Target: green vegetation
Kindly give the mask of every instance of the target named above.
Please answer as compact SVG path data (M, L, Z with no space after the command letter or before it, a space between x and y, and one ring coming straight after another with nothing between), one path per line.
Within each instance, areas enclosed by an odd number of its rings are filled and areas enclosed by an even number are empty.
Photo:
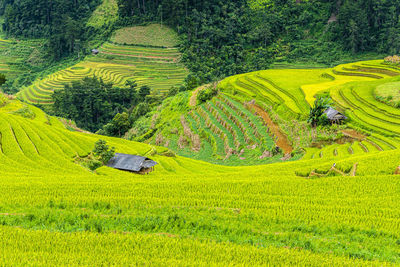
M4 21L2 25L5 34L11 37L38 38L42 38L46 40L46 45L43 51L47 56L47 60L53 61L57 61L66 56L78 56L86 50L90 34L89 28L85 26L88 19L99 4L99 0L67 1L60 1L56 2L51 5L45 0L38 1L34 0L15 1L11 0L4 0L0 2L0 16L4 16ZM36 12L38 10L43 12Z
M90 170L91 171L95 171L99 168L103 166L106 166L109 161L115 156L115 148L109 148L106 141L100 139L95 143L94 148L88 155L84 157L76 156L75 159L75 163L76 163Z
M389 104L395 107L400 107L400 82L392 82L390 83L386 83L376 88L374 94L375 92L375 97L379 100Z
M90 17L87 23L87 26L92 27L98 30L104 30L104 27L109 27L111 26L117 21L118 17L118 8L116 0L103 0L101 5L99 5Z
M0 73L0 86L6 82L6 78L5 75Z
M273 135L260 117L256 116L241 103L224 94L219 95L194 107L189 107L189 99L192 95L188 92L183 92L165 100L162 104L135 121L131 130L127 133L126 137L133 140L144 141L151 144L164 146L169 148L180 155L224 165L245 165L269 163L279 161L283 154L275 151L275 144ZM215 86L208 89L215 95L216 91Z
M241 165L262 164L285 160L302 158L327 158L336 159L383 150L398 148L398 139L386 139L398 134L393 126L395 115L389 113L397 113L376 100L374 94L377 82L386 84L388 79L398 79L393 77L399 75L400 71L389 67L381 60L344 64L331 69L299 70L295 69L285 70L268 70L232 76L221 81L218 86L219 94L206 101L194 106L202 93L215 92L215 87L201 87L192 93L182 93L166 100L162 104L134 122L133 127L127 134L126 138L152 144L166 146L179 155L225 165ZM312 128L307 122L311 110L310 100L319 95L335 100L330 105L346 114L351 120L343 126L332 126L325 120L318 119ZM368 84L370 89L352 89L355 85ZM326 104L318 108L320 116L325 109ZM280 147L284 151L275 152L275 146ZM380 120L372 123L372 116ZM353 96L347 96L350 90ZM346 99L347 103L343 103L342 98ZM389 121L387 115L394 119ZM198 99L193 103L192 98Z
M58 262L67 262L71 265L87 263L137 262L160 264L199 262L199 258L191 253L195 249L209 263L265 264L278 265L284 262L290 265L308 264L318 266L323 262L336 265L382 265L399 263L397 242L399 238L398 178L391 175L398 164L399 150L355 154L339 159L327 157L253 167L224 167L180 157L160 156L161 148L114 138L100 137L118 152L150 156L159 163L153 173L143 176L122 172L105 167L98 168L95 174L74 163L73 157L88 155L100 136L68 131L56 118L47 116L33 107L28 107L38 113L33 120L8 113L19 108L20 102L14 101L0 109L1 153L1 215L2 227L0 231L4 262L25 264L26 262L44 264L45 255L59 255ZM296 175L314 170L318 173L328 172L334 162L343 173L350 173L355 161L357 165L356 176L350 178L333 172L330 177L309 180ZM33 258L29 256L40 253L43 257ZM383 164L374 164L379 159Z
M115 154L115 148L109 148L106 141L102 140L98 140L95 144L95 146L92 152L105 166L114 156Z
M49 66L49 64L44 61L44 55L40 54L42 53L43 40L22 40L20 41L0 39L0 73L4 75L7 81L1 88L1 81L0 84L0 88L9 93L15 93L20 86L29 84L35 78L34 73L35 73Z
M35 0L0 0L0 74L1 91L0 97L0 261L5 265L144 265L167 266L183 265L358 266L395 266L400 264L400 113L400 59L397 55L400 51L400 5L397 1L247 0L230 1L212 0L164 0L152 1L112 0L53 1ZM145 175L120 171L106 166L115 153L138 155L158 162L153 172ZM322 113L330 105L348 117L343 125L331 125Z
M330 107L331 103L329 98L327 98L317 97L317 98L314 103L313 107L311 107L309 116L308 121L308 122L312 124L313 127L316 127L318 125L325 125L329 124L329 121L324 112L326 110Z
M277 65L290 63L326 67L330 67L344 62L383 57L388 53L395 54L399 52L399 2L383 2L378 0L364 1L349 0L341 1L298 1L294 0L286 1L277 0L259 1L240 0L236 1L208 0L194 1L182 0L144 1L118 0L119 10L119 25L129 26L152 21L161 22L176 29L181 36L182 41L183 61L194 74L204 83L217 80L236 74L266 69L272 64ZM377 22L375 18L381 18Z
M107 84L95 77L91 78L85 78L79 82L74 82L70 85L66 85L64 90L55 92L53 96L54 102L53 108L56 115L64 118L72 119L76 122L78 127L94 132L102 128L106 123L110 121L117 111L125 111L138 103L144 101L149 92L145 90L136 90L136 84L132 82L131 86L122 88L115 87L110 83Z
M210 100L215 96L218 94L218 89L214 86L210 86L206 88L203 88L205 89L199 91L196 99L198 104L201 104Z

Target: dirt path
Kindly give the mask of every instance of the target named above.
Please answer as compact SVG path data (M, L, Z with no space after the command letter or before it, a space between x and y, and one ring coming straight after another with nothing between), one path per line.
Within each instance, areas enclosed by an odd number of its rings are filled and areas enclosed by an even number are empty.
M216 81L215 83L211 83L209 84L203 85L199 87L194 90L191 97L190 98L189 102L189 106L193 107L196 106L197 102L197 98L198 94L201 90L203 90L208 87L211 86L217 87L218 85L218 84Z
M283 150L285 154L290 154L293 150L292 146L291 146L289 141L286 136L280 131L279 126L275 123L273 121L270 117L269 114L260 107L259 106L254 104L250 104L249 106L253 108L259 116L261 116L266 124L267 124L271 132L278 138L276 144L278 146Z
M345 135L358 140L361 141L365 140L366 138L366 136L354 130L350 129L346 130L342 130L342 133Z
M201 86L197 88L193 91L192 96L191 96L189 101L189 105L193 107L196 106L197 102L197 96L200 91L206 88L206 86L207 86L209 85L204 85L202 86Z

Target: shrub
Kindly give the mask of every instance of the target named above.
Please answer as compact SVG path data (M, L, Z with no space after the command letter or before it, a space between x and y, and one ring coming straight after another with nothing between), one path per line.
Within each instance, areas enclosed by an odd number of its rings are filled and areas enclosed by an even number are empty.
M18 110L12 112L12 114L19 115L25 118L33 119L35 118L35 114L31 109L30 110L28 106L24 106L24 107Z
M8 100L7 100L6 96L0 93L0 107L5 106L3 105L7 104Z
M99 168L103 165L101 161L94 159L90 159L92 160L87 161L86 165L88 169L89 168L92 171L94 171Z
M319 126L323 126L330 125L330 121L326 115L325 113L323 114L318 118L318 122L317 123Z
M313 106L310 110L308 121L308 122L312 124L313 128L319 125L326 125L327 120L329 121L324 112L327 108L329 108L331 102L330 98L326 97L317 97L317 98L314 103L314 108Z
M217 88L212 86L200 91L198 94L197 99L198 104L200 104L206 102L211 99L218 94L218 90Z
M4 84L6 82L6 78L5 75L0 73L0 86Z

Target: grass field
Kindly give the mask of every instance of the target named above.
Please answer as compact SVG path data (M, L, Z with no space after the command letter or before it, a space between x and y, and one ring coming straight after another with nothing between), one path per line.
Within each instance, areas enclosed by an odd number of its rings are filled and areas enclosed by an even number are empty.
M395 106L398 106L400 99L400 82L393 82L391 83L385 83L377 87L376 88L374 92L376 96L381 98L383 102L387 102Z
M326 157L250 167L223 167L181 157L168 157L157 155L165 149L140 143L69 131L55 118L47 116L37 108L12 100L0 109L0 177L0 208L1 262L13 264L79 265L86 264L122 264L143 263L161 265L208 265L212 263L226 265L238 264L255 265L305 265L309 266L392 265L400 263L398 243L400 239L399 178L391 175L399 163L399 150L353 154L339 159ZM152 174L142 176L118 171L104 167L93 173L72 162L74 155L87 155L99 138L105 139L121 153L148 155L159 163ZM352 173L348 169L358 162L355 176L334 174L316 179L307 179L300 175L314 170L319 173L328 171L334 162L343 173ZM25 118L14 111L28 108L35 116L31 119ZM378 159L382 164L374 164Z
M97 76L107 82L111 82L116 86L122 87L126 85L126 80L136 80L139 86L148 85L152 90L152 94L157 95L166 94L171 87L182 85L188 73L184 66L180 62L180 54L177 48L163 48L123 45L119 45L108 42L99 47L100 53L96 55L87 56L86 59L74 66L57 72L41 79L36 80L32 85L22 89L18 95L19 98L29 103L42 104L52 104L52 91L63 89L66 84L83 79L85 77Z

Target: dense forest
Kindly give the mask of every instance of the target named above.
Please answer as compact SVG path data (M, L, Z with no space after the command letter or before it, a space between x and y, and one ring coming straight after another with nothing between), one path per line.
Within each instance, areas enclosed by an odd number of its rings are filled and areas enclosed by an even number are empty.
M339 0L335 1L323 0L237 0L233 1L211 0L158 0L152 1L118 0L119 12L119 19L114 27L119 27L155 21L166 24L176 29L182 37L183 60L192 72L196 74L202 83L238 73L268 68L271 63L278 61L291 62L305 60L327 64L352 54L368 52L396 54L400 49L400 1L365 0ZM53 59L57 60L85 48L85 41L93 37L93 30L84 23L96 7L100 4L100 0L85 0L63 1L39 0L20 1L14 0L0 0L0 16L4 17L3 30L9 35L21 37L39 37L48 39L48 48Z
M147 97L150 93L150 87L144 86L137 88L137 84L133 81L128 82L129 86L122 88L115 87L112 83L104 83L102 80L95 77L91 78L87 77L79 82L72 82L71 85L66 85L64 90L56 91L53 95L54 104L52 113L55 115L75 120L78 127L95 132L105 126L101 133L113 136L120 136L129 130L132 118L127 115L127 112L134 114L143 109L143 105L148 105L151 98ZM133 107L136 107L135 111L129 110Z
M85 27L85 22L89 17L96 7L100 4L101 0L76 0L72 1L52 0L26 0L22 1L16 0L0 0L0 16L4 16L4 22L1 29L10 36L28 38L44 38L48 40L46 46L49 57L49 60L58 60L67 55L77 54L86 48L85 43L89 38L89 29Z
M321 0L302 1L298 0L264 0L253 1L239 0L235 1L207 0L198 1L188 0L173 1L169 0L148 1L118 0L121 25L127 25L141 23L148 21L161 21L175 28L183 38L182 48L184 53L184 60L191 70L198 75L202 82L238 73L267 68L271 62L282 60L291 62L306 60L328 64L346 55L368 52L385 53L397 53L400 49L400 2L394 1L366 0L368 1L350 0L337 1Z

